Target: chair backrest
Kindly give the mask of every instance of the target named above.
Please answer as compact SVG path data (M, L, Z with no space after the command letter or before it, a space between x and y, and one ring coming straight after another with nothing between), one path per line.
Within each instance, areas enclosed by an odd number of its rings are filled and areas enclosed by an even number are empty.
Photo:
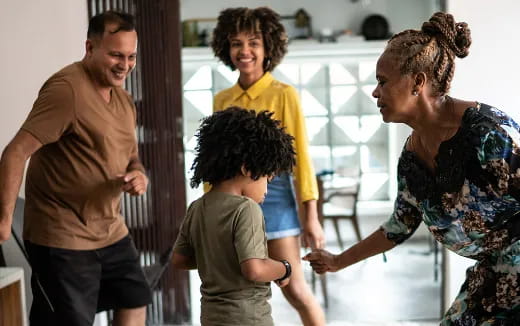
M25 258L27 261L27 255L23 244L22 237L23 212L24 210L24 199L19 197L18 196L15 206L15 210L13 215L13 219L11 229L12 236L15 240L17 244ZM3 252L1 245L0 246L0 266L7 266L7 264Z
M350 178L348 184L344 186L340 185L334 185L334 178L337 177L332 171L323 171L316 175L319 193L319 198L317 202L318 214L321 222L325 218L324 213L324 205L331 202L336 197L336 203L340 197L342 202L346 198L353 203L347 206L351 207L352 215L357 215L357 203L359 196L361 175Z
M323 180L320 174L316 175L318 189L319 197L317 201L317 210L319 222L323 225L324 216L323 215L323 207L325 194L324 193L324 189Z
M16 201L15 210L13 216L12 226L11 228L12 234L22 253L28 262L28 256L23 243L23 236L22 238L23 230L23 220L25 200L19 196Z
M173 243L172 246L166 250L155 264L143 268L147 280L152 288L156 288L162 275L170 264L172 252L173 252ZM15 211L13 215L12 228L12 235L18 245L19 248L26 260L29 264L29 259L24 244L22 235L23 233L23 229L24 199L19 197L16 202ZM2 257L3 258L0 250L0 265Z
M359 196L361 182L361 177L353 178L354 184L348 187L348 189L339 189L329 194L328 199L329 202L333 200L334 197L341 198L341 197L345 198L349 198L351 201L351 216L357 216L357 204Z
M320 193L320 198L318 201L318 216L322 225L325 219L332 220L335 230L339 246L342 251L344 247L339 225L339 220L343 219L347 219L351 221L358 241L362 239L357 213L357 203L359 195L361 175L346 178L340 177L337 180L333 174L327 173L319 173L317 177L318 188ZM327 175L331 178L324 181L323 177Z
M0 243L0 267L5 267L6 265L5 259L3 253L2 246Z

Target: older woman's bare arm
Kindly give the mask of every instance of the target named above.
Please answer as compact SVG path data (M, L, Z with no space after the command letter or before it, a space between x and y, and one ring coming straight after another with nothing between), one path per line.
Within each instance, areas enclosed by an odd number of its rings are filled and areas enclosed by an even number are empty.
M348 249L337 255L332 254L325 250L317 249L303 257L303 260L309 261L314 271L320 274L327 272L335 272L374 255L387 251L395 247L395 243L387 239L383 231L381 230L377 230L368 237Z

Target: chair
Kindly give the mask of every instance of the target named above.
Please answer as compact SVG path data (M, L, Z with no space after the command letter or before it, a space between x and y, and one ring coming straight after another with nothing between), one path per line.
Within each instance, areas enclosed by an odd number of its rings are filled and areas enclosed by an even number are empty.
M14 239L19 248L19 249L29 266L30 266L29 256L26 249L22 238L23 230L23 220L25 201L23 198L18 197L16 201L11 228L11 232ZM33 278L34 276L35 283L38 287L39 291L41 291L51 311L54 312L54 307L52 303L42 285L38 277L38 275L31 271ZM33 291L35 290L33 287Z
M328 309L329 303L328 298L327 279L327 275L325 274L318 274L318 276L320 279L321 286L323 299L324 299L324 307ZM311 282L312 290L315 294L316 290L316 273L313 271L311 274Z
M342 184L334 184L333 175L333 171L323 171L317 175L317 181L319 193L319 199L317 205L319 218L323 225L326 219L332 220L336 235L338 244L341 250L344 250L344 245L339 226L339 220L346 219L350 220L352 224L358 241L362 240L358 219L357 210L357 205L360 186L360 174L353 178L348 178L348 183ZM325 179L329 176L329 180Z
M23 227L22 223L23 219L24 203L24 199L19 197L18 196L15 205L15 209L13 213L13 218L11 226L11 232L14 239L21 253L28 263L28 256L23 243L22 236L22 231ZM0 266L7 266L6 262L1 249L1 244L0 246Z
M330 219L333 221L338 243L341 249L344 250L343 242L339 228L339 219L351 219L358 241L362 240L357 217L357 204L360 179L359 175L351 179L349 185L336 188L331 184L329 189L324 186L329 180L325 180L326 177L333 177L334 171L323 171L316 175L319 193L319 198L317 202L318 219L323 226L325 219ZM326 274L319 275L324 301L325 308L328 308L328 298L327 279ZM333 198L350 201L351 208L346 208L331 201ZM312 291L316 292L316 274L312 272L311 279Z
M3 253L2 246L0 243L0 267L5 267L7 266L6 263Z
M168 266L170 265L171 257L173 253L173 244L161 254L157 262L149 266L142 267L146 279L153 290L158 286L160 279ZM25 200L22 198L18 197L16 202L11 231L12 231L12 235L22 254L30 266L29 257L22 238L23 228L23 219ZM35 279L39 288L52 311L54 311L54 308L37 276ZM2 255L1 246L0 247L0 266L4 266L6 265Z
M28 263L29 259L22 239L23 227L23 218L25 201L22 197L18 197L15 204L15 209L13 213L13 217L11 227L11 231L12 235L16 242L22 254Z

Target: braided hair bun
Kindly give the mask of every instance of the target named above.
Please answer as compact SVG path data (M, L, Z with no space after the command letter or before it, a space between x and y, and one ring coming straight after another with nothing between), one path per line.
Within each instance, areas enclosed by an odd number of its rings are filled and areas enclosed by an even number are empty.
M421 29L423 33L437 38L438 42L442 43L453 51L456 56L462 58L466 57L469 53L469 48L471 44L471 33L467 23L463 22L456 23L453 16L450 14L441 12L437 12L432 16L428 22L424 22Z
M469 47L471 43L470 29L465 22L456 23L452 15L447 13L437 12L428 21L423 23L421 30L408 29L396 34L390 39L385 52L391 54L403 75L422 72L426 74L432 85L432 90L438 95L444 95L448 93L454 75L455 67L455 57L464 58L469 54Z

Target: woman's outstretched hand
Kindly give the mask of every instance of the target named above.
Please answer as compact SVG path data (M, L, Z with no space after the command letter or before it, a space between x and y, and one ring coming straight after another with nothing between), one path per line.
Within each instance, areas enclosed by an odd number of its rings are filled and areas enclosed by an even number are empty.
M339 270L338 261L338 255L334 255L327 251L322 249L315 249L310 253L304 256L302 259L309 262L314 271L319 274L322 274L326 272L335 272Z

